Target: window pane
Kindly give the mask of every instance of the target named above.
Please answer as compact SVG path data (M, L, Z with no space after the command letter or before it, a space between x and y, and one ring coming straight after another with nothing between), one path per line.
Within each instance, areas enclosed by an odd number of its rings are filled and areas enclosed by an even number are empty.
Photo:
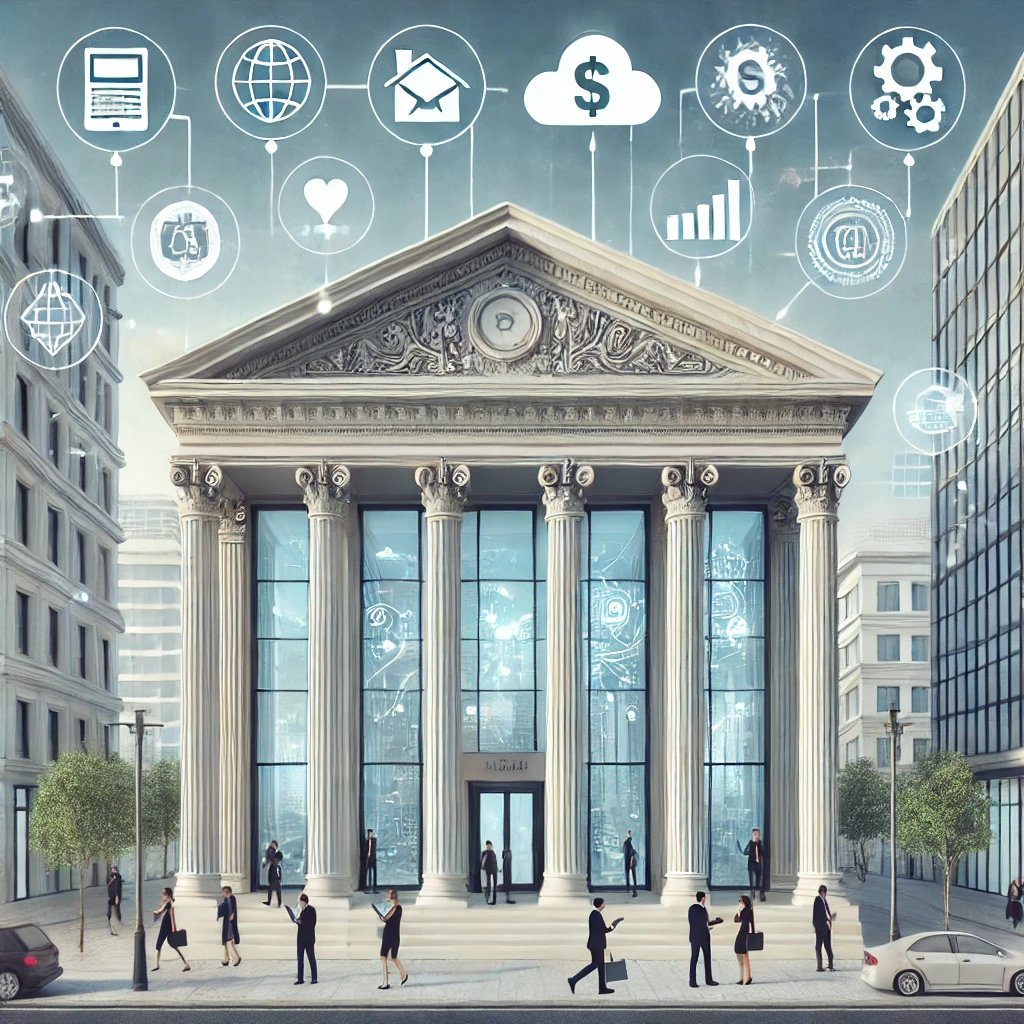
M646 580L645 549L646 545L644 512L640 510L598 511L590 513L590 575L592 579L633 580Z
M282 690L306 690L308 683L308 643L305 639L299 640L284 640L262 639L258 641L258 676L257 685L259 689Z
M763 603L764 584L759 582L712 582L710 600L711 635L715 637L733 638L747 636L764 636Z
M275 838L284 854L282 882L286 885L303 885L305 880L306 801L306 765L259 766L257 778L257 808L258 828L257 849L265 849Z
M378 838L378 877L380 885L419 885L420 801L420 766L412 764L391 765L368 765L364 767L364 830L371 827Z
M762 691L746 691L725 690L712 692L711 707L711 761L719 763L742 762L762 762L764 758L763 734L764 706L764 695Z
M479 513L480 522L479 543L479 579L534 580L534 514L531 509L518 510L484 510Z
M713 540L710 557L711 578L726 580L760 580L764 578L764 563L763 514L753 511L726 511L716 510L713 514Z
M590 587L590 632L591 688L598 689L646 688L646 587L644 583L615 582L591 582Z
M481 640L495 640L504 641L515 640L530 641L534 635L534 583L486 581L479 584L479 635Z
M894 634L892 635L880 634L877 637L877 659L879 662L900 661L900 634Z
M535 685L535 649L532 642L501 641L501 642L479 642L479 682L481 689L496 690L533 690Z
M383 581L379 582L363 582L363 602L364 606L363 627L364 639L382 645L384 650L393 650L392 645L400 645L403 641L420 639L420 624L421 584L417 582L404 582Z
M414 691L420 689L421 642L417 641L407 641L396 645L386 638L381 641L363 641L363 668L364 688L394 691Z
M258 616L257 629L259 638L305 638L308 634L307 582L262 582L257 584Z
M748 638L731 640L710 640L709 662L715 689L730 690L764 689L765 656L764 649L765 640Z
M590 759L592 763L607 762L611 763L640 762L645 760L646 712L644 693L636 691L603 692L592 692L590 704Z
M363 724L365 740L364 762L399 762L418 763L420 759L419 735L420 695L418 691L398 692L390 690L366 690L363 699Z
M533 749L534 735L535 693L531 690L518 692L498 692L480 691L478 695L479 739L480 750L488 752L524 751Z
M257 761L263 763L301 763L306 761L307 713L307 694L303 692L270 692L257 692Z
M746 861L736 850L737 837L749 837L752 827L763 827L763 766L714 765L710 769L710 871L715 885L741 888L748 885Z
M900 606L899 597L899 582L888 582L884 583L880 582L877 586L877 611L884 612L899 611Z
M308 518L305 510L259 511L257 543L258 548L257 571L259 580L308 580Z
M646 886L646 771L643 765L621 766L592 766L590 770L590 832L591 886L625 886L625 867L623 861L623 844L627 830L632 830L634 846L637 854L637 880L640 885Z
M363 578L368 580L387 579L420 579L420 513L415 510L400 510L394 511L372 510L364 512L362 517L363 539Z

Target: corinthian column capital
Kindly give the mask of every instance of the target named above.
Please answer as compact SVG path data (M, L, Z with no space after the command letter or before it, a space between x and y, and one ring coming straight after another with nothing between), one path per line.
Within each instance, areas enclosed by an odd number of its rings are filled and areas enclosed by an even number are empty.
M817 463L808 463L797 466L793 474L793 482L797 489L796 500L799 521L814 517L836 517L841 491L851 480L851 472L848 465L840 463L831 464L822 459Z
M422 501L428 518L462 516L467 501L470 478L470 469L464 465L451 466L442 457L436 466L420 466L415 472L415 480L422 493Z
M717 483L720 474L713 465L696 465L691 459L679 467L672 466L664 467L660 480L665 488L662 498L666 511L666 520L682 517L704 517L706 510L707 493L710 487Z
M247 523L247 509L244 500L224 500L219 527L219 535L222 541L232 542L230 541L244 542Z
M173 463L170 472L171 483L179 493L179 515L186 516L220 517L224 503L224 497L222 492L223 474L218 465L201 465L196 459L189 462Z
M561 516L583 518L585 502L585 490L592 485L595 475L593 467L580 464L567 457L561 464L548 464L541 467L538 474L538 480L543 488L542 500L546 510L545 518L549 520Z
M328 464L325 460L321 460L312 467L301 467L296 471L295 480L303 492L303 499L310 516L334 516L346 521L350 504L350 496L346 488L351 478L348 467L338 464Z

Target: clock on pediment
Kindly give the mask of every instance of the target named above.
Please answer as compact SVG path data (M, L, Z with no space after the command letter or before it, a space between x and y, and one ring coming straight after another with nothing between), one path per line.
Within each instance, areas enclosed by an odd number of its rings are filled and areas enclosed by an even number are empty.
M536 302L524 292L510 288L502 288L479 295L471 305L468 316L468 331L473 343L485 357L495 361L507 363L521 359L533 353L541 337L542 315Z

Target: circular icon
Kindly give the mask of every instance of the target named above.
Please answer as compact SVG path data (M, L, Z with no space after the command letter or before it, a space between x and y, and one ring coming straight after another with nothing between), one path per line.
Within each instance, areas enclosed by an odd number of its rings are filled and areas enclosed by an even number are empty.
M419 25L405 29L389 38L374 55L367 81L367 90L371 108L381 126L399 140L416 146L444 144L462 135L474 124L482 109L486 93L486 75L477 53L464 37L449 29L434 25Z
M907 251L907 229L902 213L893 201L881 193L863 186L845 185L823 191L803 209L796 228L795 250L801 267L811 283L827 294L838 298L859 299L875 294L889 285L901 270Z
M34 272L21 279L11 291L3 310L4 330L8 341L16 352L40 368L47 370L63 370L82 362L95 349L103 332L104 312L96 292L87 281L77 275L52 269Z
M372 223L375 207L373 192L367 179L355 165L336 157L318 156L305 161L292 170L283 182L278 198L278 217L286 233L300 247L315 254L328 255L340 253L353 247L365 237Z
M952 371L935 367L911 373L899 386L893 400L893 410L895 422L901 436L913 449L928 455L937 455L949 450L970 436L977 422L977 400L972 388L963 377Z
M131 252L134 265L146 283L155 290L172 298L193 299L209 294L223 285L233 272L240 254L240 241L238 224L233 212L219 196L205 189L185 185L164 189L145 201L136 215L131 230Z
M802 56L788 37L766 26L755 24L733 26L715 37L704 50L698 62L695 83L698 100L708 119L724 132L740 137L763 137L778 131L794 119L801 108L806 95L806 70Z
M966 93L964 69L956 52L943 38L927 30L906 26L889 29L872 39L859 54L851 71L849 93L855 115L866 132L883 146L902 151L920 150L941 141L955 126L963 109Z
M215 90L218 103L227 118L246 135L263 140L277 140L293 137L308 127L321 111L326 94L326 70L318 50L306 37L286 27L270 25L250 29L235 37L222 52L215 68Z
M524 293L511 289L500 289L480 296L471 305L468 319L470 334L475 344L486 357L501 362L511 362L527 356L532 352L540 338L542 317L536 302Z
M66 52L58 68L56 90L59 110L69 128L81 141L98 150L123 153L148 143L161 132L173 112L176 92L175 76L169 58L162 48L146 35L124 27L108 27L93 31L77 40Z
M714 258L729 252L745 239L750 229L754 206L754 194L749 177L736 165L715 156L697 155L684 158L671 165L659 178L653 189L650 202L650 214L652 225L659 239L670 251L690 259Z

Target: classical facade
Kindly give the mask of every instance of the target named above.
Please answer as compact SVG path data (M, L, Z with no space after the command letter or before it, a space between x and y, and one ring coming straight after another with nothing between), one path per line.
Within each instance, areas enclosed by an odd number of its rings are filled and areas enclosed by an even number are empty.
M689 900L697 887L744 885L747 868L736 847L759 825L769 840L773 885L802 903L839 882L835 790L838 745L837 513L850 472L842 460L843 439L872 395L880 373L789 330L518 208L502 205L326 287L331 313L318 312L318 295L304 297L144 376L153 398L179 439L172 479L180 496L182 559L182 827L178 894L198 896L259 884L258 850L277 838L285 851L285 881L343 902L359 884L358 838L369 827L379 835L378 881L416 889L423 904L465 904L484 840L513 851L514 883L550 903L624 885L623 838L632 830L640 882L670 904Z

